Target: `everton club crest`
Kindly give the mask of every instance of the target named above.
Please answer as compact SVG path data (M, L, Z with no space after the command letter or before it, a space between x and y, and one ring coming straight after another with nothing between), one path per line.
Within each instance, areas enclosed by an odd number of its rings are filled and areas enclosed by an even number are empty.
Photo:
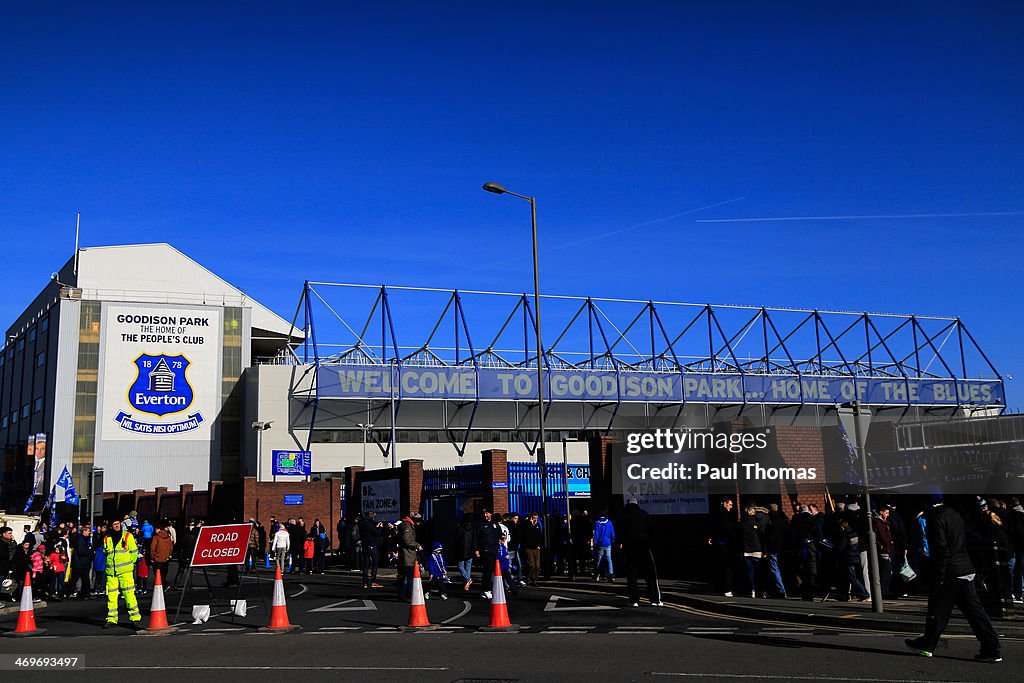
M136 379L128 388L127 397L133 413L119 412L115 420L122 428L136 433L172 434L190 431L199 427L204 418L199 412L186 413L193 402L194 393L186 373L191 362L183 355L160 355L141 354L134 362L137 370ZM164 422L132 417L137 412L161 418L182 414L186 418Z

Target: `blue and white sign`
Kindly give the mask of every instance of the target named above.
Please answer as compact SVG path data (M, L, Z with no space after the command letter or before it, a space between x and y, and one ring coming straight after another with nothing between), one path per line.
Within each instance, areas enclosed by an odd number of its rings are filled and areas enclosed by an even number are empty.
M896 405L949 406L963 404L1005 406L1004 386L1001 380L966 380L899 378L861 378L822 376L780 376L591 370L544 370L545 396L554 401L627 402L659 402L803 404L834 405L856 400L873 405ZM317 391L320 398L390 399L393 391L401 399L528 400L537 396L535 371L503 368L431 367L400 366L396 368L360 365L321 365L317 373Z
M300 505L304 505L304 494L285 494L283 497L283 504L287 506Z
M492 489L508 489L508 482L502 482L492 481Z
M220 407L220 359L223 314L219 308L171 306L105 303L101 325L102 338L99 374L101 384L99 414L103 414L99 435L100 441L149 440L207 440L211 438L211 425Z
M311 475L311 451L272 450L272 476L279 476L292 475L307 476Z

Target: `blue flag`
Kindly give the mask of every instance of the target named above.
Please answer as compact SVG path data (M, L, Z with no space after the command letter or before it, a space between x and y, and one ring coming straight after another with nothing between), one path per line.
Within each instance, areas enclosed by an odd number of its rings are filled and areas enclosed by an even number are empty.
M72 477L65 465L61 474L56 483L56 487L63 489L63 501L72 505L78 505L80 501L74 486Z
M47 508L51 507L55 500L56 490L56 486L53 486L47 498L44 502L42 508L44 510Z

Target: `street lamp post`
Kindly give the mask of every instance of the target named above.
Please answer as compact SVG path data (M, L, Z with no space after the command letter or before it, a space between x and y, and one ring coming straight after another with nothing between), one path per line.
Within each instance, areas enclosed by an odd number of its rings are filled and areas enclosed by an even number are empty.
M257 482L262 481L262 444L263 432L271 428L273 421L253 421L251 425L252 430L256 431L258 436L257 470Z
M537 451L537 458L541 479L541 497L542 517L545 521L543 531L545 547L550 551L550 534L547 519L547 495L548 487L546 465L544 411L542 338L541 333L541 320L539 294L539 263L535 198L515 193L494 182L486 182L481 189L496 194L508 194L529 201L531 208L533 264L535 311L535 330L537 351L536 364L537 377L539 444Z
M839 407L838 414L841 423L852 422L855 446L861 465L865 506L863 512L866 518L868 541L868 554L872 608L874 613L883 613L883 599L880 581L878 549L876 535L874 531L872 515L872 507L868 474L866 451L866 441L871 413L858 399ZM849 428L844 425L849 433Z
M362 450L363 470L365 471L367 462L366 459L367 432L375 426L371 423L358 423L357 425L362 431Z

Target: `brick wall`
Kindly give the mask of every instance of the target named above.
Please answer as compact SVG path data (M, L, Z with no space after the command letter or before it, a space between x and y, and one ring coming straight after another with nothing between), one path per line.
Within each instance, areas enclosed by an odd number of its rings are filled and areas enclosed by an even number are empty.
M268 527L270 518L274 516L279 520L283 519L303 517L308 529L318 517L328 530L328 535L333 539L336 527L341 514L340 505L340 488L342 480L338 478L317 482L257 482L255 477L245 477L243 485L243 519L255 518ZM304 497L302 505L284 505L285 494L300 494Z
M614 438L609 436L600 436L602 437L588 439L588 450L590 469L591 501L590 508L596 510L621 507L621 498L617 506L612 505L611 449L613 448Z
M423 460L406 460L401 462L401 494L403 503L402 514L411 513L421 513L421 503L423 484Z
M497 514L504 514L509 512L509 501L507 451L502 449L482 450L482 461L483 507ZM504 482L504 488L494 488L492 482Z
M776 441L780 455L787 466L792 467L815 468L821 483L795 482L798 502L805 504L815 503L822 511L827 510L824 480L825 475L823 438L821 430L816 427L810 427L779 425L774 428ZM783 500L782 509L788 514L792 513L790 506L785 504L790 494L785 485L780 482L780 494Z

